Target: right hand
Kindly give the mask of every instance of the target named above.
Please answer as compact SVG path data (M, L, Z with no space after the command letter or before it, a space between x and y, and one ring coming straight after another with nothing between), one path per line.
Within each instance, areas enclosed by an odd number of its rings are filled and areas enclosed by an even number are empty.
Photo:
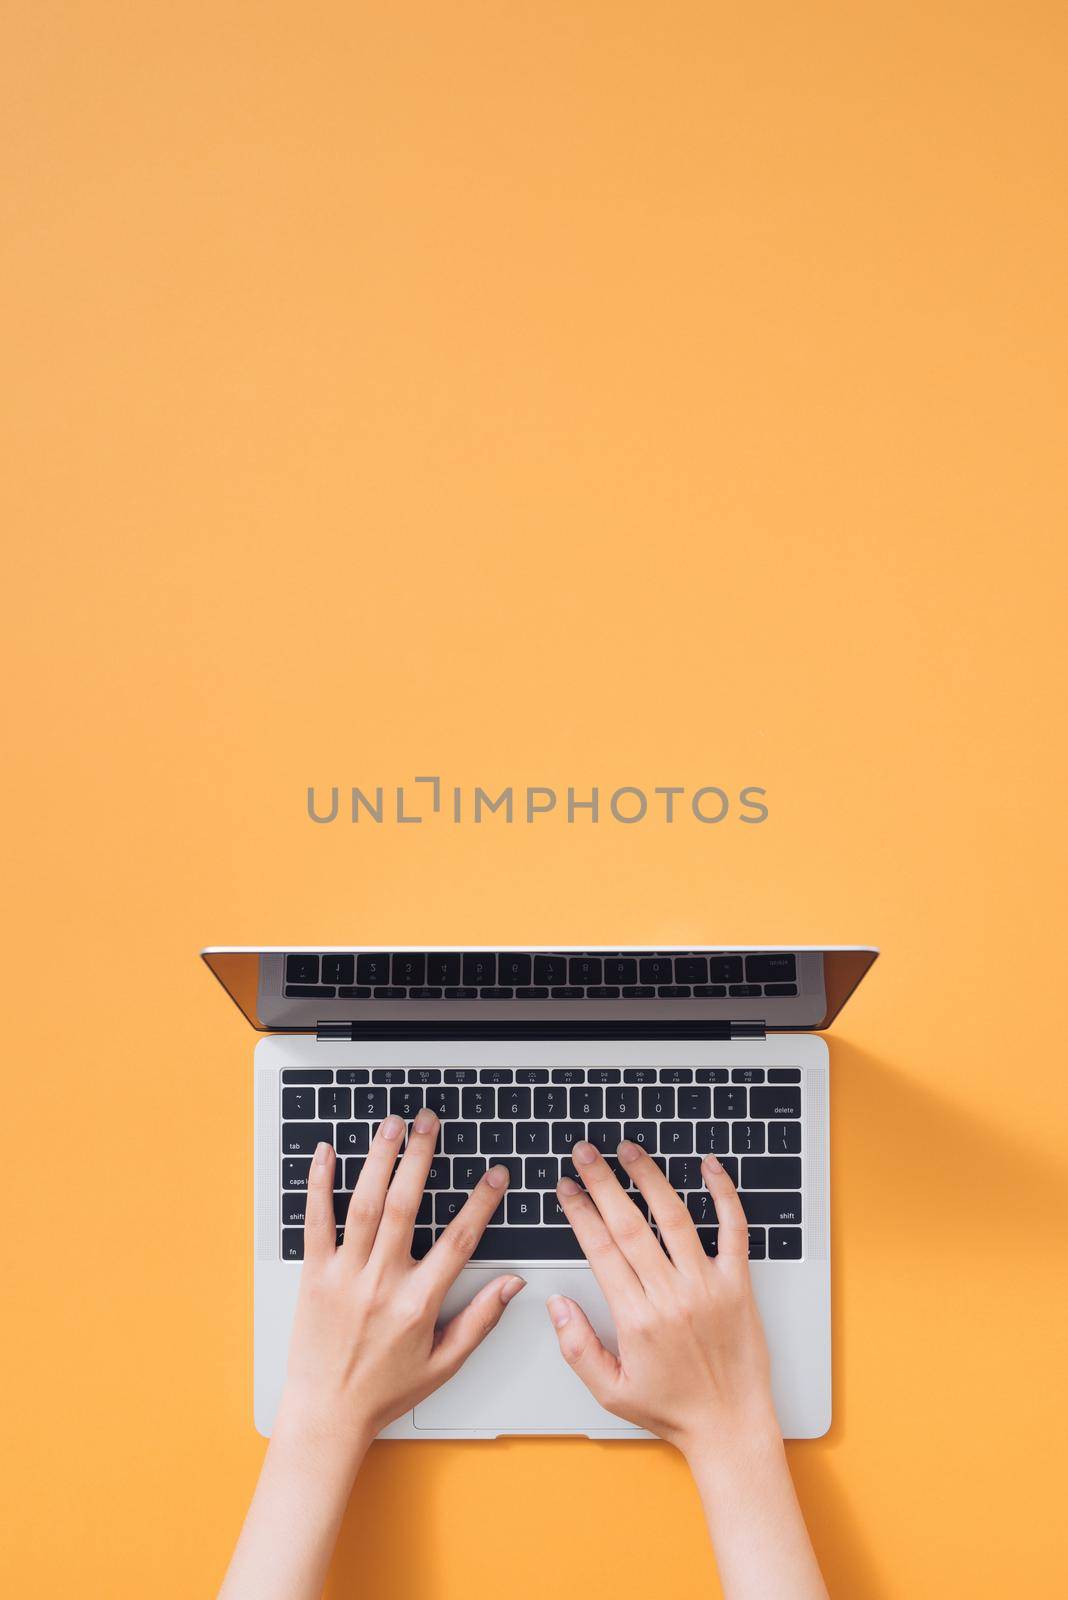
M572 1156L586 1188L565 1177L558 1186L557 1195L610 1307L618 1336L618 1358L602 1344L578 1303L562 1296L551 1296L548 1305L562 1354L605 1409L664 1438L689 1456L711 1441L780 1437L772 1403L767 1348L749 1277L747 1220L732 1182L714 1155L704 1159L701 1172L714 1201L719 1225L717 1258L707 1257L685 1205L654 1161L637 1145L624 1141L618 1156L647 1202L665 1243L663 1248L601 1155L587 1141L576 1145Z

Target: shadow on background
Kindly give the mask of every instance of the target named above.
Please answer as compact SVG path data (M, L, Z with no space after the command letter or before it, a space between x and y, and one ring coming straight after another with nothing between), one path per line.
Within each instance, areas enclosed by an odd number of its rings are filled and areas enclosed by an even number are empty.
M845 1466L889 1446L906 1457L925 1436L924 1384L917 1382L913 1408L895 1416L892 1440L883 1413L857 1378L858 1361L883 1361L888 1346L913 1365L928 1358L918 1317L931 1317L945 1270L980 1272L995 1251L1051 1259L1065 1177L1044 1153L1025 1144L1014 1130L950 1100L850 1042L833 1040L831 1101L834 1423L826 1439L791 1443L787 1449L800 1500L831 1594L855 1600L890 1600L893 1549L875 1548L876 1508L864 1504L864 1484L850 1485ZM542 1593L552 1571L567 1573L567 1585L600 1593L652 1583L661 1600L675 1600L679 1567L690 1570L677 1598L716 1591L698 1507L682 1460L663 1446L559 1440L513 1440L488 1443L386 1444L373 1448L353 1493L326 1591L327 1600L374 1594L377 1600L425 1600L457 1590L466 1566L476 1580L514 1567L504 1587L515 1596ZM665 1544L674 1547L669 1574L656 1575Z

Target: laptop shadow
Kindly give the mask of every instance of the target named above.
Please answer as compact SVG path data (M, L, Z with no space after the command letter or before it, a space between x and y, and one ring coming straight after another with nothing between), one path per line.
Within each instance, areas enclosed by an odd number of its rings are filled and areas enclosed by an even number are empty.
M873 1451L897 1454L906 1472L910 1448L924 1449L922 1388L915 1415L901 1412L887 1440L886 1412L872 1402L870 1338L876 1330L905 1363L919 1361L924 1339L910 1312L910 1288L918 1276L928 1284L951 1267L1006 1249L1048 1262L1056 1240L1064 1176L1004 1129L845 1039L831 1042L832 1239L834 1422L826 1438L787 1444L798 1496L831 1594L857 1600L888 1600L894 1556L877 1511L849 1481L850 1454L869 1467ZM497 1525L513 1488L527 1518L544 1501L568 1563L590 1561L605 1587L642 1588L646 1576L662 1600L677 1600L656 1555L677 1538L694 1562L677 1599L706 1588L697 1568L706 1556L696 1497L684 1492L685 1466L666 1446L567 1440L569 1473L560 1472L563 1441L512 1440L485 1443L382 1444L372 1449L353 1492L324 1595L331 1600L373 1593L377 1600L429 1600L441 1590L444 1570L462 1568L484 1541L503 1559L509 1531ZM581 1479L592 1472L598 1478L598 1500L616 1494L620 1514L607 1549L603 1522L584 1553L582 1525L570 1495L586 1505ZM650 1523L638 1513L651 1494L662 1512ZM543 1536L538 1561L560 1570ZM556 1503L561 1478L568 1493ZM524 1544L518 1520L511 1532ZM922 1295L929 1314L930 1287Z

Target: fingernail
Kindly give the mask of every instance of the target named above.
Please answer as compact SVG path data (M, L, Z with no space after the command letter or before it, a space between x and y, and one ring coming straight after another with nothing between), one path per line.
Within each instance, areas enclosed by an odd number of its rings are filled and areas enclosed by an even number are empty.
M724 1170L721 1163L716 1156L712 1154L708 1154L704 1159L708 1169L713 1172L720 1172Z
M557 1294L548 1298L547 1305L553 1325L558 1329L564 1327L571 1318L571 1309L567 1300Z
M500 1290L500 1299L505 1305L526 1286L526 1280L514 1275L503 1283Z
M598 1151L589 1141L579 1141L573 1148L573 1158L578 1165L590 1165L597 1159Z
M507 1185L509 1177L508 1169L500 1165L495 1165L489 1169L486 1175L486 1182L495 1189L503 1189Z
M390 1139L398 1138L403 1131L403 1122L399 1116L392 1114L387 1116L381 1125L380 1131L385 1138Z
M573 1179L569 1177L564 1177L559 1181L558 1188L558 1193L570 1196L581 1193L580 1185Z
M434 1128L437 1118L432 1111L424 1107L416 1115L413 1126L414 1131L420 1133L428 1133Z
M321 1142L317 1144L315 1152L315 1161L317 1165L324 1166L328 1164L332 1150L331 1145L325 1142Z
M640 1147L631 1141L622 1141L618 1147L619 1158L624 1165L628 1166L638 1159L641 1153Z

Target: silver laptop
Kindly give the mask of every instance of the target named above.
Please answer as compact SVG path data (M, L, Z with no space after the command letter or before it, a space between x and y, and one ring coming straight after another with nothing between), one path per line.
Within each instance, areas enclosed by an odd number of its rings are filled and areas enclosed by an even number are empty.
M488 1164L503 1161L511 1172L506 1198L443 1308L447 1317L504 1267L522 1272L531 1286L455 1378L384 1431L383 1438L425 1439L570 1434L606 1439L649 1437L601 1408L561 1358L543 1302L554 1291L578 1300L605 1342L614 1342L609 1311L554 1198L574 1143L587 1137L611 1157L624 1136L646 1146L685 1198L707 1252L716 1253L716 1217L699 1175L702 1154L716 1152L737 1183L750 1226L751 1271L770 1346L774 1399L784 1437L819 1437L831 1421L828 1050L818 1031L827 1027L878 955L872 948L292 948L208 948L201 956L262 1037L254 1051L255 1422L268 1435L280 1397L303 1254L304 1193L314 1145L327 1138L337 1149L335 1206L339 1228L376 1124L390 1111L410 1119L425 1102L439 1114L443 1127L415 1232L414 1254L424 1254Z

